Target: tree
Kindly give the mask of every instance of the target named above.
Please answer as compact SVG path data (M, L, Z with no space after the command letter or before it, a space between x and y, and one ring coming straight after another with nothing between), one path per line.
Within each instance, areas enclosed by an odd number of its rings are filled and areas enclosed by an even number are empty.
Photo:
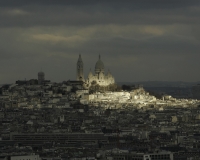
M108 91L114 91L112 92L117 91L121 91L121 87L116 84L110 84L108 87Z
M122 90L129 91L131 91L131 86L126 85L122 85Z
M112 91L112 92L117 91L121 91L121 87L116 84L111 84L107 86L100 86L99 83L98 85L96 81L92 81L91 84L91 86L89 88L89 93L99 92Z
M73 86L71 90L71 92L75 92L74 93L79 89L75 86Z

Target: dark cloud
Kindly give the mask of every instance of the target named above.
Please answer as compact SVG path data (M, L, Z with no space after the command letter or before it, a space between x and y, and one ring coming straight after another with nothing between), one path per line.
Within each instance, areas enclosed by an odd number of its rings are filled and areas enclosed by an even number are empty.
M18 7L31 5L35 5L51 6L64 6L70 6L68 5L76 6L95 5L103 5L108 6L108 5L116 7L115 6L125 7L124 6L128 7L141 8L170 8L168 7L173 8L182 7L199 4L199 1L197 0L184 1L182 0L150 0L152 1L146 0L139 0L141 1L135 0L127 0L123 1L119 0L112 1L114 0L103 0L99 1L89 0L66 0L68 1L62 0L47 0L49 1L43 0L36 0L32 1L22 0L15 1L17 0L1 0L0 3L1 6L4 7Z
M0 71L2 75L0 83L13 82L17 79L32 78L37 78L37 72L42 68L46 74L46 78L55 81L61 81L75 78L76 62L79 54L81 53L85 64L85 76L88 73L90 68L93 69L100 53L107 69L109 68L115 76L117 81L173 80L192 81L199 81L200 77L197 73L200 66L199 62L200 24L200 4L199 0L192 0L188 1L178 0L130 0L124 1L118 0L114 1L104 0L99 1L89 0L84 1L82 0L36 0L32 1L22 0L0 0L0 60L1 64Z
M45 1L38 0L34 1L6 1L2 0L0 3L1 8L0 11L0 18L2 22L0 25L2 27L11 27L15 26L20 27L45 26L57 26L61 25L72 26L80 25L83 26L101 24L163 24L186 23L199 23L198 18L199 20L199 11L194 11L191 7L199 6L199 1L195 0L191 1L171 0L151 0L153 1L145 0L139 1L135 0L129 1L96 1L57 1L53 0Z

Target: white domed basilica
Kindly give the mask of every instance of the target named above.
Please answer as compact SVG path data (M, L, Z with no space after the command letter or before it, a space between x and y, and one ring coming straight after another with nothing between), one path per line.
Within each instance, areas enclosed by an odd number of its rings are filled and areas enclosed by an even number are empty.
M95 69L95 73L93 74L90 69L90 71L87 79L84 79L83 70L83 62L81 58L81 55L79 55L79 58L77 64L77 80L82 81L83 81L88 85L86 86L91 86L91 85L93 82L100 85L101 86L107 86L115 83L115 82L114 78L108 70L107 74L106 75L105 70L103 62L102 63L100 55L99 58L97 62L96 61Z

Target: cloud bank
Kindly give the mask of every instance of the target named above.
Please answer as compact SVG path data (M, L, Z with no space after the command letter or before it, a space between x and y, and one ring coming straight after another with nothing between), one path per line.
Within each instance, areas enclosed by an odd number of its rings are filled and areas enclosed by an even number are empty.
M92 71L100 53L106 68L110 70L115 77L117 81L145 81L149 80L182 81L200 81L200 75L198 73L200 54L200 20L200 4L199 0L182 1L183 0L146 0L108 1L104 0L98 1L88 0L84 1L80 0L59 1L51 0L46 1L42 0L26 1L28 0L0 0L0 65L1 63L0 72L1 74L0 83L12 83L19 79L24 79L37 78L37 74L41 69L46 73L46 78L58 82L70 79L75 79L76 75L76 64L79 53L83 56L85 77L91 67Z

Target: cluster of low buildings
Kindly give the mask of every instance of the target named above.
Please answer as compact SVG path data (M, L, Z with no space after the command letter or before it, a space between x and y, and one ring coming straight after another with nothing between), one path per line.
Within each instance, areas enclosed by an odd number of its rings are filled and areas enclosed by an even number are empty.
M176 99L169 95L163 95L161 99L157 99L155 96L151 95L142 88L144 87L139 87L129 92L125 91L115 92L108 92L110 91L104 92L98 92L91 94L83 93L79 101L83 104L87 104L91 105L100 106L107 109L116 109L129 107L134 108L134 107L139 108L148 108L153 106L161 110L167 106L174 106L187 107L196 106L198 105L200 101L196 99Z
M130 92L125 91L111 92L107 91L103 92L98 92L90 94L88 89L84 89L82 81L68 81L61 83L56 83L46 82L41 84L33 83L19 83L11 85L2 85L0 91L0 159L5 160L11 159L12 160L54 160L52 159L60 160L64 159L77 160L93 160L97 159L120 160L175 160L200 159L200 106L198 100L188 99L176 99L168 95L164 95L162 99L158 99L147 92L141 87L136 88Z

